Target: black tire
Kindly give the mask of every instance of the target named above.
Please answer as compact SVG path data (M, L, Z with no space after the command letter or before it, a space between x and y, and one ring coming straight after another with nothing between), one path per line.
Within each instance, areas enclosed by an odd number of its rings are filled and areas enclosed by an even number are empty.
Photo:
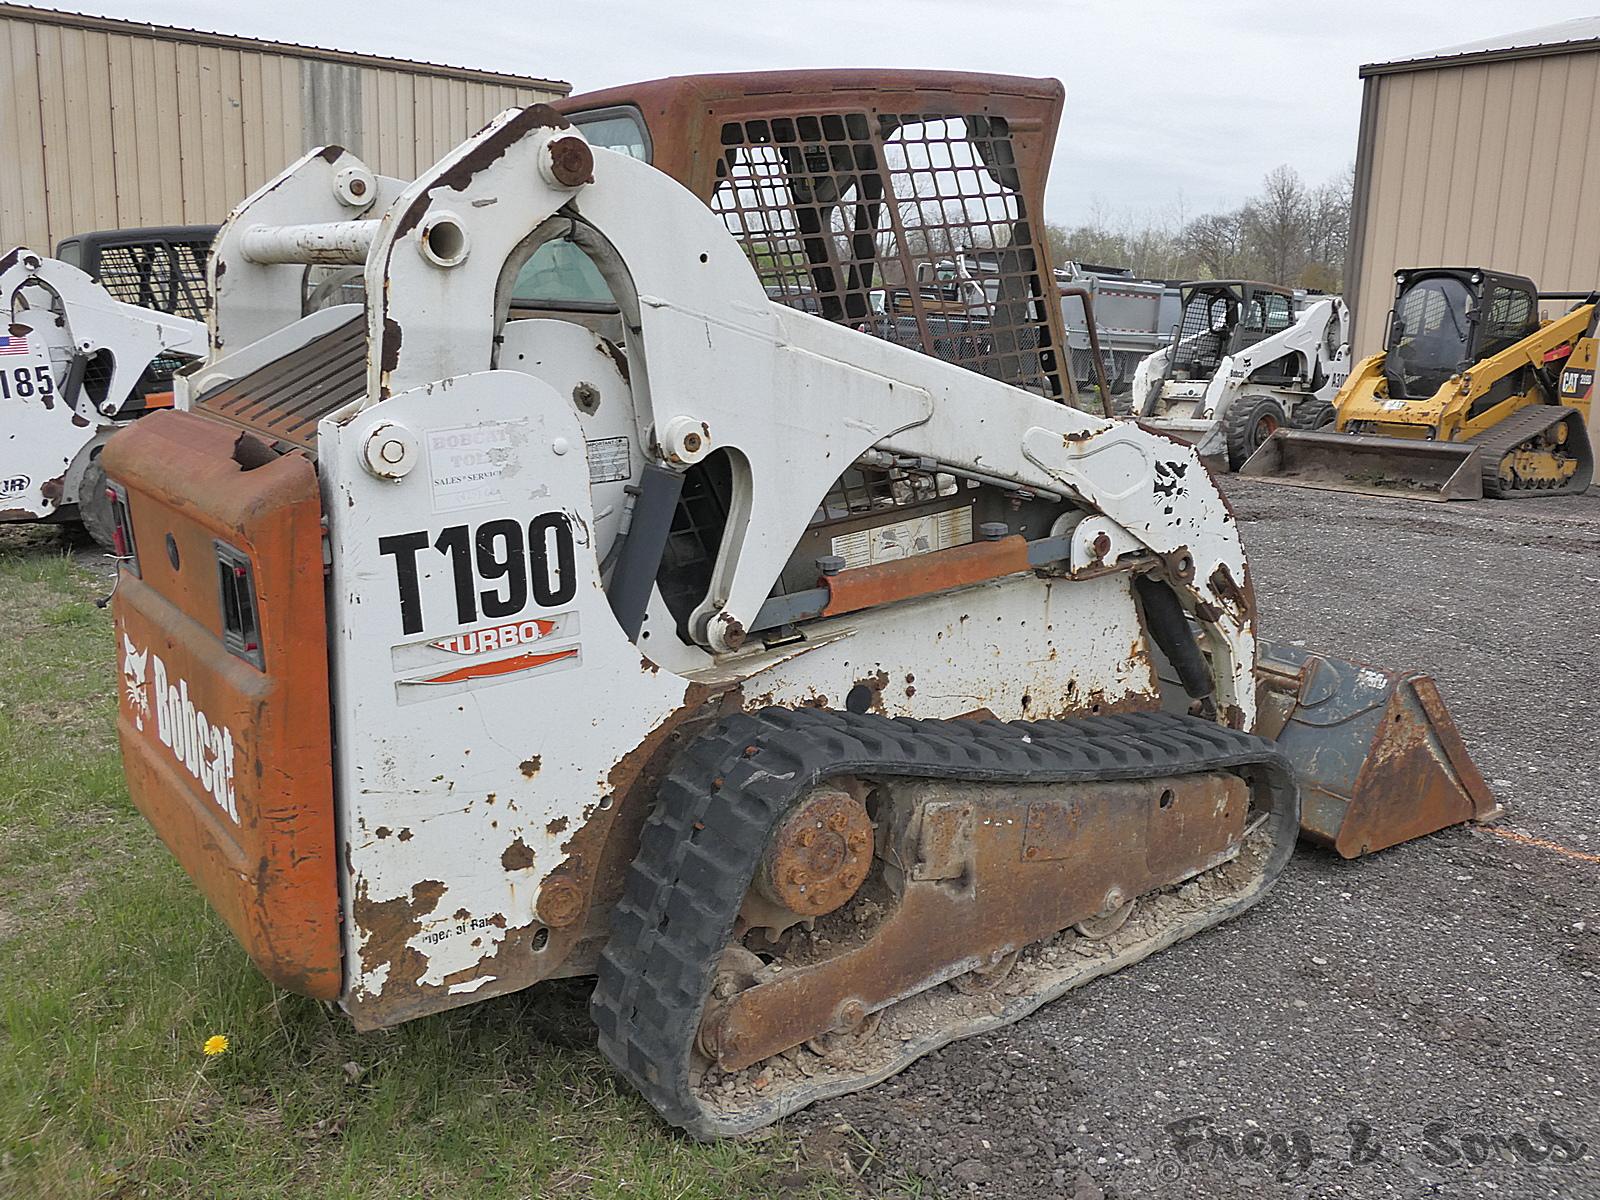
M1284 408L1278 400L1268 395L1246 394L1234 398L1224 419L1227 449L1230 469L1237 471L1272 433L1288 424Z
M85 468L78 490L78 517L85 530L96 543L109 550L114 548L115 522L111 504L107 496L107 476L97 453Z
M1291 417L1291 424L1297 429L1314 430L1333 424L1336 417L1336 412L1332 402L1308 400L1297 404Z

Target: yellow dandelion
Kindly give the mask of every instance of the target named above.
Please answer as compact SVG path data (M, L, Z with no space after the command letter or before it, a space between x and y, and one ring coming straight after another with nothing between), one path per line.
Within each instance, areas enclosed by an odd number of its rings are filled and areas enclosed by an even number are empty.
M208 1038L203 1045L203 1053L209 1057L215 1057L224 1054L229 1048L229 1039L224 1035L217 1034Z

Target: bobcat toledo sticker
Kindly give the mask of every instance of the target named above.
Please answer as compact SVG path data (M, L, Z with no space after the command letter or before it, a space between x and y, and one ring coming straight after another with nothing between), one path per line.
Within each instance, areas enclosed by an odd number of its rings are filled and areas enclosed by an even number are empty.
M155 737L214 800L221 812L236 823L238 819L235 785L235 741L230 729L212 720L190 698L188 680L171 676L164 661L148 649L141 650L123 633L121 655L124 699L137 731L145 732L153 717Z
M526 439L525 421L491 422L430 431L425 437L434 512L455 511L498 503L502 498L501 480L515 456L515 447Z
M0 501L9 500L21 495L29 490L31 486L31 477L20 474L15 476L0 477Z

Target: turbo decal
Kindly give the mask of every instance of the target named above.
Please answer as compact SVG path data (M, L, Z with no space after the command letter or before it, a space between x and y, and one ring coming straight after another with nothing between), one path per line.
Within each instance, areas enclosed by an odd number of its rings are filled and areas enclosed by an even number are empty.
M549 652L532 652L468 665L429 677L400 680L401 685L438 685L464 682L475 679L491 678L521 672L578 657L581 648L574 646Z
M535 619L469 630L448 638L434 640L427 643L432 647L456 655L474 655L534 642L550 635L557 627L557 621L550 619Z
M143 732L153 707L157 739L214 800L222 813L237 824L238 818L235 785L235 743L231 730L209 718L190 698L188 681L180 677L173 680L163 659L147 649L139 650L124 633L122 651L123 694L137 730Z

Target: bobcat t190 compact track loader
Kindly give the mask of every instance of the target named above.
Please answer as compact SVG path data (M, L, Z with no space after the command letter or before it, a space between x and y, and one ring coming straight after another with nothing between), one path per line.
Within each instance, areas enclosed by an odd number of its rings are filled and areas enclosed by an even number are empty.
M727 212L636 156L596 148L553 108L509 110L412 182L380 177L336 146L311 152L234 209L213 248L209 357L180 378L179 404L113 438L105 457L126 549L114 610L124 680L118 726L132 796L265 973L285 988L340 1004L361 1029L380 1027L565 976L597 974L591 1009L603 1053L667 1120L703 1138L754 1129L816 1100L873 1084L947 1041L1019 1018L1056 995L1244 911L1265 894L1305 829L1351 856L1493 810L1430 681L1258 646L1251 578L1235 521L1193 449L1134 425L1088 415L1049 395L1060 318L1047 261L1031 249L1050 143L1012 113L1062 96L1056 82L910 73L818 72L722 81L736 114L701 127L712 146L729 147L734 120L780 147L768 229L789 228L782 270L803 259L816 304L781 302ZM864 257L913 281L922 258L949 252L890 198L988 188L1003 189L982 206L1011 277L997 291L1032 328L963 365L853 329L849 310ZM801 192L831 162L854 202L832 262L814 258L832 225ZM363 303L308 306L307 271L332 263L361 267ZM972 159L890 154L890 143L936 136Z
M1210 280L1182 284L1180 319L1169 345L1140 361L1131 390L1118 412L1136 416L1153 427L1195 444L1201 456L1236 470L1278 429L1292 426L1314 430L1334 420L1332 400L1349 372L1348 311L1341 297L1301 294L1277 285L1246 281Z
M1397 493L1433 500L1528 497L1585 492L1593 479L1595 448L1589 426L1596 353L1597 296L1590 294L1540 294L1528 278L1475 268L1414 268L1397 271L1396 302L1388 323L1384 351L1363 361L1336 397L1336 429L1319 432L1283 431L1265 442L1240 473L1289 484L1360 492ZM1557 320L1540 321L1539 299L1579 301Z
M135 279L114 278L112 285L147 302L142 306L114 299L100 282L74 265L19 247L0 257L0 309L6 317L6 332L0 336L0 522L77 520L101 545L112 546L111 509L98 459L109 435L135 419L171 403L171 374L178 366L204 354L206 332L201 321L163 311L151 305L174 307L173 279L155 279L145 270L142 290ZM69 253L87 253L109 271L138 252L149 262L155 242L145 235L178 233L174 230L130 230L83 235L63 244Z

